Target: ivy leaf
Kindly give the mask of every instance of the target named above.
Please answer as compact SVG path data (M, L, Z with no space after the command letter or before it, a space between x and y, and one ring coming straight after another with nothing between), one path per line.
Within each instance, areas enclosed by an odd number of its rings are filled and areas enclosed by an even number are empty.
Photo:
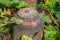
M52 22L51 19L50 20L48 16L42 16L42 20L45 22L50 23Z

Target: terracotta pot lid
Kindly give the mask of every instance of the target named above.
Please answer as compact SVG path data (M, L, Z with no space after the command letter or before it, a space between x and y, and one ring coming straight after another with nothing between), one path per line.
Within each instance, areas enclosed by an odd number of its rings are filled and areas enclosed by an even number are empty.
M33 8L22 8L22 9L18 11L18 16L22 17L23 18L30 18L32 16L36 16L36 15L38 12Z

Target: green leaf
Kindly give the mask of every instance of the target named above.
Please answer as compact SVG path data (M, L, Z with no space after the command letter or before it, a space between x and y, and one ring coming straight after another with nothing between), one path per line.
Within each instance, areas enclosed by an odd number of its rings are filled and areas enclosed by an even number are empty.
M2 10L0 7L0 12L1 14Z
M11 1L9 0L2 0L1 3L6 6L8 7L11 6Z
M13 23L19 24L23 23L23 20L15 18L16 17L13 17L9 20Z
M4 27L0 27L0 32L4 32Z
M24 22L20 19L17 19L16 22L16 24L20 24Z
M56 3L53 9L56 11L60 11L60 6L59 2L56 2Z
M4 26L5 25L0 23L0 28Z
M21 0L12 0L13 3L18 4L20 1Z
M9 19L6 17L7 18L3 19L3 21L6 25L7 24Z
M51 6L53 6L56 2L56 0L45 0L45 4L47 4Z
M55 39L57 35L56 35L59 31L57 26L51 27L53 26L47 26L44 30L44 40L55 40Z
M51 19L50 20L48 16L42 16L42 20L45 22L50 23L52 22Z
M19 8L20 8L28 6L28 3L24 2L25 1L20 1L20 3L14 7Z
M8 37L12 39L13 38L13 34L10 33L8 36L10 36Z
M1 19L2 18L6 18L6 14L2 12L0 14Z

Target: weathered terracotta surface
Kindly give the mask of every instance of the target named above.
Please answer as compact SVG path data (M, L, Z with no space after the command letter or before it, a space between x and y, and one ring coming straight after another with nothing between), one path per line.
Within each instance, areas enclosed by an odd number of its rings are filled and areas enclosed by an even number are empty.
M32 8L24 8L18 11L18 13L15 14L14 17L19 18L19 19L22 19L24 22L22 23L21 25L17 25L14 27L14 29L13 29L13 40L20 40L20 38L22 35L27 35L33 38L33 40L41 40L43 35L43 29L42 29L42 19L41 18L42 18L41 15L36 10ZM23 23L27 24L25 22L27 22L28 25L25 25ZM35 35L36 32L38 32L38 34ZM30 23L29 25L28 23ZM33 22L34 22L34 23ZM32 23L33 23L33 24Z

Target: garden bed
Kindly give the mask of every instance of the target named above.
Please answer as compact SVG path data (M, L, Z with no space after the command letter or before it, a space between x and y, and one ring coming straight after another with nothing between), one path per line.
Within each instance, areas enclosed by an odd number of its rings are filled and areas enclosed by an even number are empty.
M42 26L44 31L44 35L43 35L43 38L42 38L43 40L60 40L59 36L60 37L60 30L59 30L60 29L60 0L57 1L57 0L44 0L44 2L42 2L38 0L38 3L36 1L34 1L32 3L28 1L23 1L21 0L21 1L20 0L3 0L2 1L0 0L0 40L13 40L13 27L19 24L22 24L23 23L23 20L22 19L18 19L13 16L18 12L18 10L21 10L22 8L26 8L27 7L27 8L30 7L30 8L33 8L36 9L41 15L42 16ZM22 39L23 40L26 39L27 40L26 38ZM25 35L25 38L27 35ZM28 37L28 40L30 37ZM31 39L32 40L32 38ZM24 35L23 36L24 36ZM37 37L37 36L36 37ZM35 39L35 38L34 38Z

